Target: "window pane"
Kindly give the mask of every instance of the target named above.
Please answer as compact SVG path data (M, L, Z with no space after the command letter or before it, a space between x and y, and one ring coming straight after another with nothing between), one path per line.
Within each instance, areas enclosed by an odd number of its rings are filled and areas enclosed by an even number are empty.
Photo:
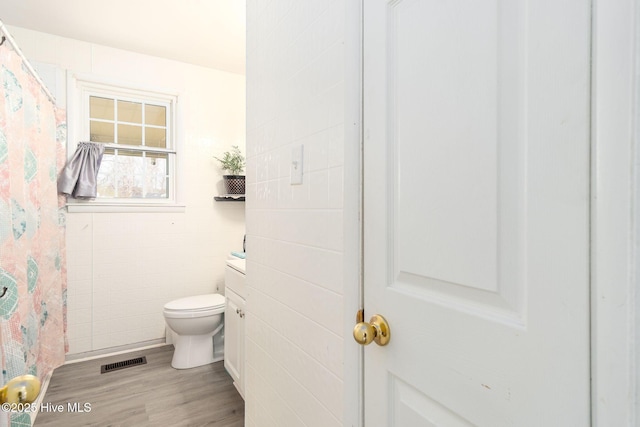
M153 128L145 127L145 145L151 147L166 148L166 128Z
M145 198L167 198L168 196L167 190L168 174L168 154L164 153L146 153L145 166Z
M97 142L110 143L114 142L114 123L101 122L90 120L90 141Z
M110 198L115 197L116 194L114 174L115 160L114 150L106 148L104 152L97 179L97 197L106 197Z
M140 126L118 124L118 143L122 144L135 145L142 145L142 127Z
M130 199L143 203L164 202L168 199L174 199L172 182L176 159L175 153L157 152L153 150L166 150L174 146L169 129L174 102L172 97L158 98L155 93L148 97L144 92L122 91L118 88L104 88L98 92L85 88L86 92L85 104L89 109L88 114L84 111L84 119L89 121L89 140L106 145L98 175L98 198L116 201L112 199ZM112 93L107 94L106 89L114 89Z
M93 118L107 120L114 120L114 100L100 97L90 96L90 118Z
M118 149L106 148L104 154L97 179L98 183L97 196L101 198L134 198L165 199L169 197L168 185L169 181L169 158L174 154L164 153L156 153L142 152Z
M125 198L141 198L143 191L142 185L143 181L143 158L141 152L122 150L118 150L118 154L116 158L117 193L116 197Z
M118 101L118 122L126 122L142 124L142 103L137 103L125 101Z
M153 105L145 104L145 123L147 124L159 126L166 126L166 107L162 106Z

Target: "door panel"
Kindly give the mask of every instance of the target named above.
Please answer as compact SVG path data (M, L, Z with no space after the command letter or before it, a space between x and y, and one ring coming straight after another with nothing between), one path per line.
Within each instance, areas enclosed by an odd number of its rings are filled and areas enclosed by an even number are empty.
M459 284L476 289L496 291L497 221L497 187L498 133L501 123L497 123L498 109L496 70L498 53L496 8L494 2L468 2L469 7L453 10L444 18L437 3L405 0L392 5L391 25L387 29L388 54L392 59L386 83L389 88L390 106L387 114L390 149L395 151L389 170L397 169L395 177L398 246L397 260L400 271L448 284ZM428 27L430 32L421 41L419 50L415 45L415 36ZM416 239L425 242L420 252L414 252L409 243ZM423 227L423 223L438 224L438 227ZM435 197L439 202L437 207L429 202ZM438 66L428 66L437 57ZM421 216L412 215L417 211L422 212ZM471 103L468 94L474 94Z
M518 27L518 3L509 2L500 10L496 1L467 2L469 7L452 5L443 10L440 2L406 1L393 4L387 35L389 56L393 58L385 83L390 89L387 116L390 155L388 169L394 175L388 180L395 183L389 195L392 199L391 226L395 228L394 269L390 283L396 288L419 293L426 299L437 299L451 305L484 312L485 316L510 318L520 322L524 286L516 277L523 241L516 231L522 223L525 143L516 145L523 110L518 89L524 78L524 63L521 46L522 32ZM422 36L418 50L415 37L428 28L428 35ZM420 250L415 251L415 241L421 242Z
M391 391L393 399L391 407L391 414L393 414L393 422L389 425L398 426L425 427L447 426L448 427L472 427L473 425L441 405L410 385L397 378L392 378L391 387Z
M589 103L590 5L585 2L470 0L364 1L364 288L366 318L379 312L391 325L392 339L388 346L365 349L365 425L586 426L589 419L589 245Z

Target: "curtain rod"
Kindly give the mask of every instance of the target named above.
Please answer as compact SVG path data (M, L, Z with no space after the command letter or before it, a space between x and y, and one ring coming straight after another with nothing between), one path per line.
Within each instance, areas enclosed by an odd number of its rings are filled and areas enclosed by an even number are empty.
M40 85L43 91L48 97L51 102L56 105L55 99L38 74L29 61L18 46L15 41L11 35L8 31L3 22L0 19L0 32L3 34L2 39L2 43L0 43L0 47L1 49L1 44L8 40L14 50L21 58L26 67L35 79Z

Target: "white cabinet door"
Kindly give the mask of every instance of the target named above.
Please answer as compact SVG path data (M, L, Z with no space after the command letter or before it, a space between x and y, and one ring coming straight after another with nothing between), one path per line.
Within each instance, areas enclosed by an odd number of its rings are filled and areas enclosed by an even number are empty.
M365 350L365 426L586 427L590 422L589 357L590 1L522 0L366 0L364 6L364 294L365 320L378 313L388 320L392 337L385 348L371 343Z
M231 290L226 289L225 328L225 335L224 364L225 368L234 381L234 384L240 394L244 397L244 379L243 375L244 367L244 319L245 301Z
M236 387L244 400L244 389L245 377L244 373L245 367L245 315L246 303L244 299L240 298L238 302L239 316L237 339L238 353L238 360L237 365L239 378L235 383Z

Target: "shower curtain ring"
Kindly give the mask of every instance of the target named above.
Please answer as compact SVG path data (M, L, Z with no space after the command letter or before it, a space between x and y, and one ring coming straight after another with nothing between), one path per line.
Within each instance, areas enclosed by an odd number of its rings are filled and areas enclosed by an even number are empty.
M8 289L7 287L3 287L2 294L0 294L0 298L4 297L4 296L6 293Z
M0 46L2 46L6 40L6 37L4 36L3 35L0 42Z

